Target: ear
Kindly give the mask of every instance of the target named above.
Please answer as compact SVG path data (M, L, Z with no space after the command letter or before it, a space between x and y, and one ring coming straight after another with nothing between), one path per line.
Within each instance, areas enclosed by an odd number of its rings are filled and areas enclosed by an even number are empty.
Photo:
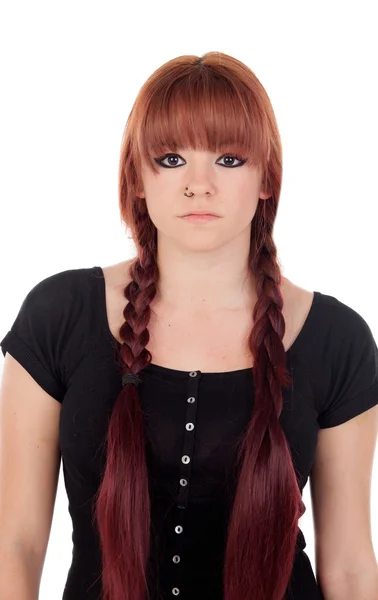
M267 185L266 178L262 175L260 182L260 188L259 199L261 199L265 200L271 197L272 194Z
M263 190L260 190L259 199L261 199L265 200L271 197L272 194Z

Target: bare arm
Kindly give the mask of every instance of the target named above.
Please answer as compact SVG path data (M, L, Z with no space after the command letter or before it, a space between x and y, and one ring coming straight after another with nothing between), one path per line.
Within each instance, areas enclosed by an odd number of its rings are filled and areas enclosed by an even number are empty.
M378 406L375 406L341 425L320 430L314 463L310 477L310 487L313 509L315 536L316 564L316 575L324 596L325 600L378 600L378 566L373 545L371 523L371 488L373 465L378 429Z
M346 575L342 578L328 581L326 589L322 589L324 596L324 600L378 600L378 568L370 570L352 575Z
M18 552L12 552L8 547L4 546L0 551L0 596L2 600L31 600L38 600L39 595L40 577L37 569L33 567L33 563L27 556L23 556Z
M0 391L0 600L37 600L42 572L50 533L60 468L59 423L61 404L43 390L29 374L8 352L4 360Z

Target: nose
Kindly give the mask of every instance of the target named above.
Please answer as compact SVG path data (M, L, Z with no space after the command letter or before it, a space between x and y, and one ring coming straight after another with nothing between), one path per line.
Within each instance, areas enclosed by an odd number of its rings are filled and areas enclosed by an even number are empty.
M214 175L212 162L210 161L200 161L187 167L183 176L185 180L184 187L188 186L189 190L184 190L189 194L193 194L197 196L203 196L207 194L214 195L216 188L214 181Z
M185 187L185 194L190 197L194 195L201 196L209 194L213 195L215 192L215 186L207 179L206 181L203 177L201 181L197 178L198 179L190 178L186 178L188 183Z

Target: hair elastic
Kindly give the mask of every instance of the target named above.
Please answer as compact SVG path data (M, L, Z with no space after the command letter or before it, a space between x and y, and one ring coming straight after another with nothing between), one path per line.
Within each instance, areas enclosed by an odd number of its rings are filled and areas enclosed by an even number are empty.
M126 384L130 383L136 386L137 388L140 383L141 383L141 379L136 375L132 373L127 373L122 376L122 384L123 388Z

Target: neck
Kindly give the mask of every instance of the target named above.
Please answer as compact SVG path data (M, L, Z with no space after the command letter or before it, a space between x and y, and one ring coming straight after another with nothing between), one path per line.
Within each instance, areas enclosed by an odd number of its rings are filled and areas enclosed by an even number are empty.
M212 312L226 310L249 310L256 299L254 277L248 272L248 259L249 247L245 247L244 251L234 252L229 246L223 247L208 253L198 253L174 249L163 243L159 245L158 258L158 266L160 275L157 294L155 298L156 303L176 309L180 307L184 312L192 313L199 312Z

